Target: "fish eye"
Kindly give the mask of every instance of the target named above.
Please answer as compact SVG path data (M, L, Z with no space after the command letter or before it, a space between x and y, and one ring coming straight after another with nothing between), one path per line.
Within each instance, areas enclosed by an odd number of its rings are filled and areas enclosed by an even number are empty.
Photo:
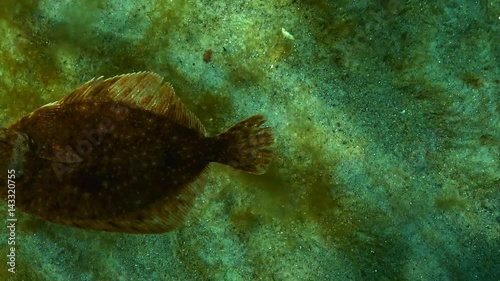
M38 149L38 145L35 143L34 139L28 136L28 145L31 150L36 150Z

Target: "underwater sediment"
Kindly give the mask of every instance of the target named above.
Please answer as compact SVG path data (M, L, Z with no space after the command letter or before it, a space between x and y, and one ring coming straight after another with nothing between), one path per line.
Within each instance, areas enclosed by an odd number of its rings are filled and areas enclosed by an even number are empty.
M91 78L140 71L157 72L173 85L179 98L197 116L211 135L222 131L234 123L258 112L265 115L275 135L274 158L266 175L247 175L217 164L211 164L207 183L183 226L163 235L131 235L83 230L53 224L16 211L16 274L9 273L6 261L0 267L0 280L497 280L500 256L498 251L500 227L500 94L499 6L493 1L459 1L431 4L408 1L160 1L7 1L0 3L0 28L4 36L0 42L0 125L4 127L37 108L60 99ZM4 226L0 238L2 256L7 259L10 232ZM8 203L1 202L2 225L8 225Z

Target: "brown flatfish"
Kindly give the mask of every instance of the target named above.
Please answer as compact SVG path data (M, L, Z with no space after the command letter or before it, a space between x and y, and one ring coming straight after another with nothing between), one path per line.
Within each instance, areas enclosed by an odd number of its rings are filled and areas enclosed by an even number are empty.
M249 173L261 174L266 171L272 156L273 137L271 129L263 126L264 116L256 115L236 124L223 133L216 136L207 136L203 126L194 114L189 111L176 96L172 86L155 73L140 72L117 76L107 79L93 79L60 100L42 107L0 131L0 178L2 183L7 183L7 171L15 175L15 207L27 213L52 222L89 229L129 233L160 233L172 230L181 224L191 208L195 198L203 189L203 177L210 162L218 162ZM0 194L6 201L13 192L7 188L1 188Z

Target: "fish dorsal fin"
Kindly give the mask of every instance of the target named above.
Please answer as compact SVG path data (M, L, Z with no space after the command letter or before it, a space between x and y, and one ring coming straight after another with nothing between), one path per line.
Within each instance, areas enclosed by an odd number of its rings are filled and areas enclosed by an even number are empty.
M135 73L125 74L106 79L100 77L89 81L58 102L59 105L85 101L108 100L110 99L116 102L120 102L165 116L175 122L196 130L204 135L206 134L205 128L194 114L185 107L175 94L173 87L167 82L163 82L163 78L156 73L146 72L137 72Z

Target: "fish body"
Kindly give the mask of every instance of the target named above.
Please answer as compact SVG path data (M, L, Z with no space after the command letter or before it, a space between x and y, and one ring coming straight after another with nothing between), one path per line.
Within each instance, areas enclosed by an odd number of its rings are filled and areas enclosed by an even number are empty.
M270 148L273 142L271 128L261 127L265 120L262 116L257 115L237 124L218 136L208 137L202 124L181 102L175 95L172 87L156 74L143 72L117 76L105 80L101 78L90 81L59 101L40 108L0 132L0 168L16 170L16 205L23 211L49 221L88 229L132 233L161 233L171 230L180 225L203 187L203 177L210 162L219 162L250 173L260 174L266 170L272 155ZM0 197L7 199L6 190L1 190Z

